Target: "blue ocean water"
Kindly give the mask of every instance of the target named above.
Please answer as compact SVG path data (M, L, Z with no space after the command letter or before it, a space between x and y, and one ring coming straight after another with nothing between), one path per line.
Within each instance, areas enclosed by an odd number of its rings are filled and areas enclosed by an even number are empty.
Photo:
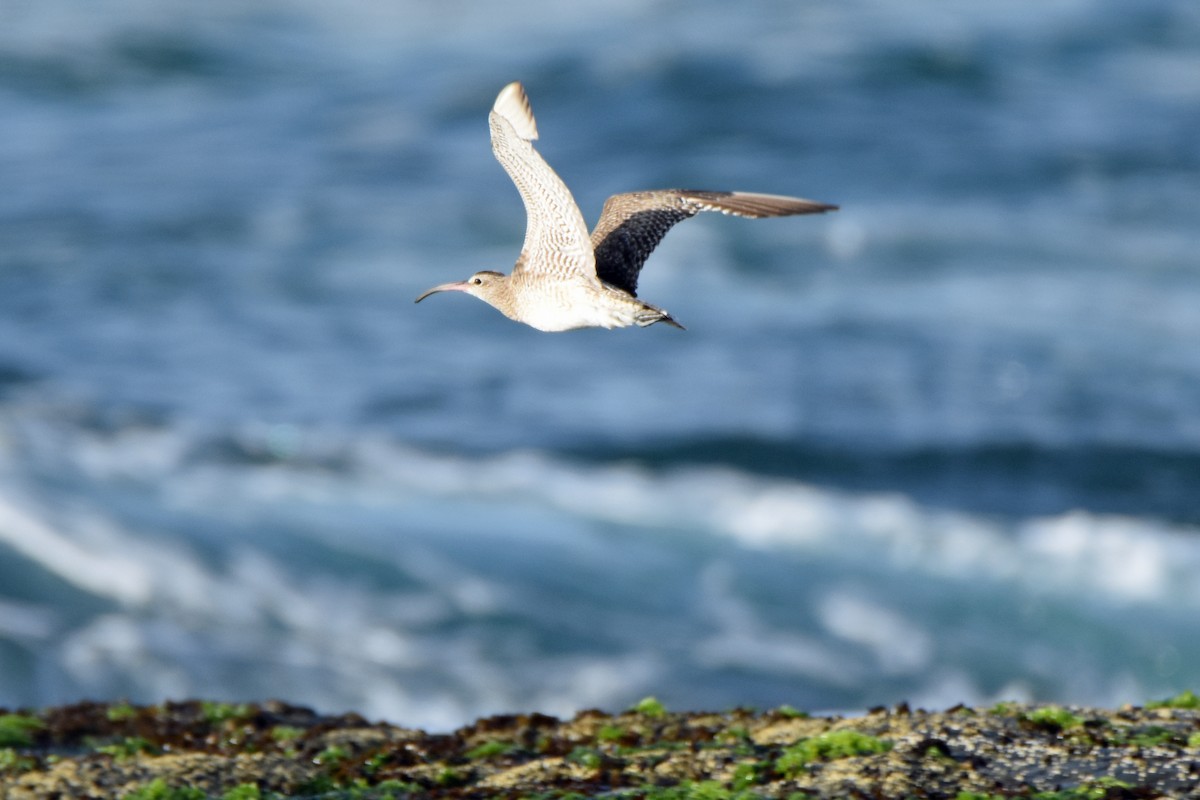
M898 702L937 706L1012 698L1115 705L1200 687L1200 12L1191 0L954 2L654 2L375 3L8 0L0 13L0 707L118 698L279 699L439 729L502 710L620 709L651 693L675 709L778 705L847 710ZM673 186L797 194L843 205L833 216L755 222L704 215L674 228L643 272L640 293L689 327L545 335L519 326L469 297L441 295L414 307L419 291L483 268L509 270L524 236L523 208L489 148L486 114L499 88L514 78L525 82L538 117L541 149L593 221L610 193Z

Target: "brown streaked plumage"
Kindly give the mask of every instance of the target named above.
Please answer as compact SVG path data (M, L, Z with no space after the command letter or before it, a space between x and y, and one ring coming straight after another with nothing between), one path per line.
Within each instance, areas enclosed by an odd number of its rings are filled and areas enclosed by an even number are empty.
M539 137L529 101L520 83L513 82L501 91L489 116L493 152L518 189L526 209L527 227L522 249L510 276L486 269L463 281L438 285L419 296L416 302L440 291L462 291L482 299L512 319L546 332L588 327L648 326L659 321L682 328L666 311L636 298L637 279L646 260L672 226L704 210L751 218L778 217L835 210L837 206L792 197L751 193L669 189L618 194L609 198L591 235L568 188L531 145Z

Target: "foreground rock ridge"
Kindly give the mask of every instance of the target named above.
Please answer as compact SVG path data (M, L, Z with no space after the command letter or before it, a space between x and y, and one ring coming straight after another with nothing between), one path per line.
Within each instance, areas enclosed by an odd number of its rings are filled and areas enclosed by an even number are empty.
M246 800L300 797L375 798L662 798L666 800L752 800L756 798L951 798L955 800L1200 797L1200 703L1190 692L1166 702L1116 710L1012 704L931 712L900 705L853 717L811 716L787 707L763 712L739 709L718 713L673 713L651 698L620 715L587 710L566 721L536 713L490 717L444 735L367 721L356 714L330 716L278 702L239 705L194 701L147 706L89 703L36 710L0 710L0 799L17 800L84 798L91 800Z

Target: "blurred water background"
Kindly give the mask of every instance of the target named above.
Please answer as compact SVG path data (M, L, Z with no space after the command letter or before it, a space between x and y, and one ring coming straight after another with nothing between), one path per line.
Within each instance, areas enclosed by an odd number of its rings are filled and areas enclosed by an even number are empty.
M651 693L672 708L793 705L816 710L1021 699L1110 705L1200 687L1200 11L1194 0L1014 0L1001 4L885 0L440 3L0 0L0 706L35 706L84 699L281 699L441 730L494 711L620 709ZM524 210L489 148L486 114L501 85L524 80L538 116L542 149L593 221L609 193L674 186L797 194L843 205L835 216L754 222L705 215L675 228L644 271L640 293L689 327L539 335L458 294L412 305L421 289L486 268L509 270L523 240Z

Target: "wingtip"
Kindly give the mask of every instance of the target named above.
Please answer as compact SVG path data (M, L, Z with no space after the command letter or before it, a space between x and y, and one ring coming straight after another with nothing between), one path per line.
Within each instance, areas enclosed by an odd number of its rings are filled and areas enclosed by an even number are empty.
M522 139L535 140L539 137L531 105L523 86L520 81L513 81L505 86L499 93L493 106L493 111L508 121Z
M789 216L799 214L815 214L838 210L838 205L792 196L750 192L730 191L676 190L681 197L698 205L700 209L753 218Z

